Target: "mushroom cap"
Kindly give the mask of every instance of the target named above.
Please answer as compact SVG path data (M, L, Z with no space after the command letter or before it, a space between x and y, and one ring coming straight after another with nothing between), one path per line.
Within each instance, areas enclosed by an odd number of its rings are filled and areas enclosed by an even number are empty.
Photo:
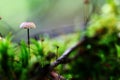
M20 28L27 29L37 28L36 27L36 25L32 22L23 22L22 24L21 22Z
M89 4L90 1L88 0L84 0L85 5L86 4Z

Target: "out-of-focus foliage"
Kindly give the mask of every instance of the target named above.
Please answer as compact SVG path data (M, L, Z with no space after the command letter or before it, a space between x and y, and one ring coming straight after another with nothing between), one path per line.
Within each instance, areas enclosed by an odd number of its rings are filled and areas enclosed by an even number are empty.
M71 62L71 63L59 65L55 70L60 74L64 76L66 79L71 80L119 80L120 78L120 27L120 10L119 12L120 5L119 3L114 1L120 1L118 0L108 0L102 8L99 14L93 14L91 18L87 28L85 32L85 36L86 36L85 40L78 49L74 52L72 52L68 59L70 58L70 59L74 58ZM39 41L31 40L30 51L29 53L28 45L24 42L22 41L19 45L12 43L10 38L9 37L0 39L0 79L3 80L27 80L31 79L35 76L38 75L42 76L42 72L41 70L47 65L56 60L67 48L72 46L74 43L78 42L80 36L78 34L72 35L70 34L67 38L63 36L59 38L50 40L51 39L42 39L42 37ZM31 7L32 10L35 7ZM77 54L75 58L73 57ZM38 6L38 5L39 4L35 5Z
M77 34L71 34L73 35L68 35L66 39L66 37L62 36L58 39L52 39L54 40L47 39L45 38L39 41L31 40L30 51L29 53L29 50L28 45L23 41L21 41L21 43L19 45L11 42L11 38L9 36L4 38L1 38L0 41L0 79L3 80L26 80L34 78L36 75L40 75L41 73L41 78L43 73L44 72L40 72L45 66L50 64L52 62L56 60L64 51L66 49L72 45L75 43L73 42L77 42L78 38L79 37L75 35ZM74 36L74 40L72 37L70 36ZM59 48L56 47L58 46ZM37 69L39 70L36 70Z
M77 80L116 80L120 79L120 57L119 59L120 53L120 16L120 12L119 10L120 4L118 5L119 2L114 2L117 0L108 0L102 7L101 12L98 14L93 14L91 18L85 33L86 37L86 39L82 44L80 47L79 52L79 56L76 60L74 59L71 64L67 65L66 65L68 69L66 73L66 76L69 77L69 75L72 79ZM65 73L64 71L63 73Z

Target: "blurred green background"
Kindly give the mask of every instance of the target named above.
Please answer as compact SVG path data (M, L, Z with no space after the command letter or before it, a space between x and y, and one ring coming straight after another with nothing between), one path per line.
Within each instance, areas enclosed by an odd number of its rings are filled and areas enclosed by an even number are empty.
M48 39L47 41L47 36L45 41L44 42L44 37L40 37L41 39L37 42L33 40L33 44L31 44L30 52L34 55L30 55L31 57L31 63L36 61L40 61L40 64L44 65L49 63L49 60L51 63L53 58L53 61L58 57L63 54L66 49L81 40L83 40L80 44L79 48L68 56L68 63L70 64L63 64L58 66L55 70L60 74L64 76L65 78L73 80L119 80L120 78L120 67L119 69L120 63L120 28L120 0L90 0L90 4L85 3L83 2L87 0L25 0L13 1L11 2L7 0L3 0L0 4L0 17L1 15L2 19L0 22L0 33L1 33L5 36L9 34L10 32L14 37L13 41L17 41L26 40L27 33L25 29L20 29L19 26L22 22L29 21L31 21L35 23L37 27L36 29L31 29L30 32L30 37L34 36L39 35L44 32L53 33L55 33L51 35L57 35L55 34L63 35L59 33L66 32L68 30L72 31L70 30L72 29L68 29L72 27L73 30L78 31L80 32L77 33L58 37L53 39ZM25 64L27 70L28 59L29 60L29 51L27 51L28 47L26 47L26 43L20 43L21 45L17 47L15 46L17 45L11 44L10 40L1 39L1 41L0 50L2 54L0 55L0 59L2 63L1 68L1 72L6 72L13 68L13 72L22 74L22 77L21 75L19 76L24 78L20 80L25 80L24 77L28 77L23 75L27 73L27 71L24 72L24 66ZM85 33L85 37L81 36L82 30L84 26L85 21L91 13L90 20L88 23ZM13 66L14 65L10 65L10 69L8 63L15 64L12 62L16 62L16 58L17 56L17 65ZM37 73L34 67L33 68L33 72ZM51 53L55 54L52 59L51 54ZM19 66L19 65L18 61L23 62L19 64L23 67ZM9 45L14 45L13 48ZM5 56L4 53L8 53ZM51 61L50 61L49 57L51 57ZM5 70L4 66L7 66ZM20 73L21 70L24 73ZM60 29L63 28L66 27L65 29ZM10 55L10 59L9 61L9 57ZM15 75L9 77L11 77L11 78ZM17 55L20 54L21 56ZM20 60L18 58L19 56ZM13 52L16 51L15 53ZM2 68L4 69L3 71ZM11 74L12 70L10 73Z
M33 30L32 29L30 34L33 35L34 35L40 32L41 31L45 31L51 29L65 27L71 26L78 30L83 22L84 16L88 15L90 11L91 6L93 2L96 2L97 7L98 7L105 1L103 0L92 0L90 1L94 1L88 5L87 6L83 4L84 2L84 0L11 0L13 1L5 0L1 0L0 3L0 15L2 18L2 20L0 22L0 31L5 37L9 32L13 33L15 42L16 41L19 41L21 39L25 39L26 35L26 31L19 28L19 25L23 22L27 21L31 21L35 23L37 27L37 28ZM85 8L87 12L85 13Z

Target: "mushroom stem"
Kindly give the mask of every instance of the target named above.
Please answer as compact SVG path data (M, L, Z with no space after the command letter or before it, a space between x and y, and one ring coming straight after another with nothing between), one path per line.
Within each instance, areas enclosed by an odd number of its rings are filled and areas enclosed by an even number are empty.
M56 59L57 59L59 55L58 56L58 52L59 46L56 46Z
M30 38L29 29L27 29L27 33L28 41L27 40L29 52L30 54Z

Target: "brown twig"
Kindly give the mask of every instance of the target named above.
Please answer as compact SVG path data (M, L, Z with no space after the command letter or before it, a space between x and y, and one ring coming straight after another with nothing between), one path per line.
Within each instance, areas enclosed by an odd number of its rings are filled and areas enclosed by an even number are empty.
M47 70L47 73L46 71L44 76L46 76L48 74L56 67L60 64L64 63L65 59L69 58L68 57L71 53L72 52L79 48L84 41L86 40L86 36L83 34L80 41L75 45L74 46L67 49L59 58L48 66L47 67L45 70ZM92 11L90 15L89 15L84 23L83 27L84 26L83 32L84 31L86 30L86 27L91 17L92 13ZM93 12L94 10L94 5L93 7ZM78 54L77 53L77 55L78 55ZM44 71L43 70L43 72L44 72ZM39 75L38 74L38 76L39 76Z
M85 38L86 37L83 37L80 42L77 43L77 44L70 48L65 51L62 56L61 56L54 62L50 65L50 69L52 70L53 68L57 66L63 62L64 62L65 59L69 56L71 52L75 51L81 44L82 42L83 44L83 42Z
M50 65L50 69L52 69L60 64L65 61L65 60L70 54L72 52L78 48L81 44L82 43L83 43L86 38L87 37L83 34L81 39L77 44L70 48L65 51L62 56L61 56L54 62ZM85 31L88 23L90 19L92 14L94 11L95 6L93 4L93 8L91 14L89 14L89 15L85 21L83 26L84 26L83 32L84 31Z

